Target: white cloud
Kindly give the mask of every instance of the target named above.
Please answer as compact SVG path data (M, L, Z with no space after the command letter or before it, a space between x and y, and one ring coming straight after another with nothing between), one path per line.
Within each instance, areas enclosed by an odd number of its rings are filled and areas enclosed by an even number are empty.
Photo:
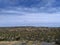
M59 19L60 21L60 11L55 8L50 9L53 11L56 10L58 12L54 13L56 12L51 13L41 12L42 11L38 12L40 11L36 8L32 9L34 8L16 8L15 10L11 9L13 10L4 10L0 11L0 26L14 26L21 25L19 26L25 25L29 25L30 26L34 25L37 26L35 25L40 26L60 26L59 23L60 23ZM35 11L35 9L36 9L36 10Z
M49 7L53 5L56 1L57 0L42 0L44 4L45 2L46 5L44 6L49 6Z

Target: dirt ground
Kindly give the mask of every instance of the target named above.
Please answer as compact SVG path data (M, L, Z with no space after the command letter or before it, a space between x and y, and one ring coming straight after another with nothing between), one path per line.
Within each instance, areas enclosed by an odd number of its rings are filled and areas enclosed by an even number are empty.
M14 45L16 43L21 43L18 41L0 41L0 45Z
M34 41L35 42L31 41L28 42L24 41L0 41L0 45L56 45L52 43L42 42L36 41L38 42Z

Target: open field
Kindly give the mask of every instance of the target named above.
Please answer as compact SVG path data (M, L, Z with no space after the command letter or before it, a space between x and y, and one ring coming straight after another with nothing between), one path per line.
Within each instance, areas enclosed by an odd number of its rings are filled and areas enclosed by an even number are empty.
M53 43L49 43L45 42L33 41L26 42L22 41L2 41L1 40L0 45L44 45L42 44L47 45L56 45Z
M18 42L19 41L0 41L0 45L12 45Z
M60 44L60 28L59 27L53 27L52 29L51 27L48 28L48 27L0 27L0 41L4 41L4 42L7 41L6 43L9 45L14 45L13 43L15 43L15 45L16 45L16 42L17 42L17 45L21 44L20 45L23 45L24 43L22 41L25 41L26 45L31 45L36 42L37 44L36 45L40 45L41 42L48 42L51 43L51 42L54 42ZM0 45L4 45L5 43L2 42L0 42ZM13 41L12 43L11 41ZM18 41L18 42L17 41ZM2 43L3 43L3 44ZM22 43L23 43L23 44Z

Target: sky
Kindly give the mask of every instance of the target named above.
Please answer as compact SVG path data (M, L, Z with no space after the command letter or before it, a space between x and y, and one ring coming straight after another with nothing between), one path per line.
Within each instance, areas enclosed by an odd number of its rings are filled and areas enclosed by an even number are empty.
M18 26L40 26L53 27L60 27L60 0L0 0L0 27L5 27Z

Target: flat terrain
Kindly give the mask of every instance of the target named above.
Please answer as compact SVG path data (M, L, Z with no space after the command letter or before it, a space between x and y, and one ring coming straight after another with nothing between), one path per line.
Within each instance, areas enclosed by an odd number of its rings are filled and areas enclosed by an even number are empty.
M60 27L31 27L27 26L29 27L25 26L27 27L0 27L0 45L41 45L41 42L45 43L45 45L49 45L48 44L50 45L50 43L54 42L60 45ZM44 42L49 42L47 44ZM53 45L52 43L51 45ZM43 45L43 44L42 43L42 45Z
M20 41L2 41L1 40L0 45L56 45L54 43L50 43L44 42L40 42L36 41L38 42L34 41L35 42L31 41L27 42L22 41L24 42Z
M35 45L33 44L38 45L40 45L40 42L33 43L35 42L31 41L27 42L21 41L2 41L1 40L0 45Z
M60 28L59 27L57 28L58 27L53 28L49 27L50 28L46 27L1 27L0 30L0 41L13 41L26 40L33 41L37 40L42 41L48 41L49 42L54 41L58 38L59 40L60 36Z
M12 45L18 42L19 41L0 41L0 45Z

